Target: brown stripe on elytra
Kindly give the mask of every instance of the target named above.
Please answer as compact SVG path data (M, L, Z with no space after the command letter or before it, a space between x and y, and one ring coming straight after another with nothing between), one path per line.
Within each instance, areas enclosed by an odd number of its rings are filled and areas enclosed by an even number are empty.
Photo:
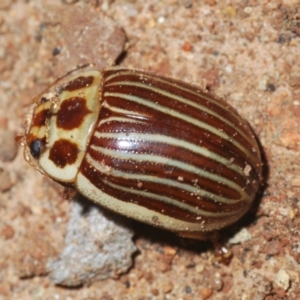
M241 196L240 192L242 187L246 185L246 181L240 183L243 184L238 192L236 190L222 183L220 174L214 174L220 177L220 183L210 179L185 169L179 168L170 164L165 166L165 164L145 161L141 161L138 159L119 159L117 155L109 156L103 154L95 150L90 149L89 153L95 161L105 161L105 164L115 170L130 174L135 174L137 179L142 175L152 176L154 178L159 178L171 180L175 182L186 184L192 187L201 189L219 196L234 200L235 199L240 200ZM119 157L123 157L120 154Z
M77 90L89 87L90 86L93 84L94 78L93 76L80 76L76 78L75 79L68 82L64 85L63 86L63 90L71 92Z
M79 150L76 144L69 141L65 139L60 139L54 143L50 150L49 157L49 158L56 166L60 168L64 168L66 165L70 165L74 163L77 159L79 152Z
M77 97L73 97L63 101L57 113L57 117L56 122L58 128L61 128L65 130L72 130L76 128L79 128L83 122L86 116L92 112L87 108L87 107L85 98Z
M94 135L91 140L90 145L100 146L117 150L125 152L157 154L162 156L169 157L181 161L183 157L188 160L190 164L227 178L235 178L235 182L244 187L246 179L235 171L230 168L231 164L237 165L244 170L246 161L252 168L251 175L247 179L253 178L258 179L259 175L256 167L249 162L247 157L243 154L241 156L232 149L226 149L225 146L214 143L213 140L193 132L179 132L168 127L168 132L164 132L163 128L150 123L144 126L140 124L128 123L122 123L122 128L120 129L120 122L110 121L112 122L102 124L97 130L101 135L101 132L105 133L118 134L122 132L130 134L128 137L124 136L117 139L113 138L98 138ZM180 141L184 138L179 138L178 145L171 145L166 143L144 140L142 141L134 138L134 133L156 134L168 136L173 138L184 137L185 141L208 150L219 155L228 160L228 165L221 164L213 159L190 150L184 147L180 147Z
M223 165L211 159L186 149L159 142L134 140L126 139L122 138L118 139L108 138L98 138L94 136L91 140L87 152L93 151L91 148L92 146L101 147L114 150L119 152L119 157L122 157L122 153L144 154L157 155L179 161L184 157L186 162L187 162L191 165L225 178L235 178L234 182L243 188L247 181L245 177L239 174L225 165ZM98 160L98 159L95 153L95 159ZM123 140L126 143L122 143Z
M234 178L233 182L240 187L241 190L244 189L246 193L251 194L256 186L250 185L248 181L258 180L259 176L254 168L250 173L248 177L243 176L227 166L213 160L209 158L180 147L176 147L171 145L157 142L123 139L97 138L93 137L87 152L97 161L102 161L101 150L93 150L91 146L101 147L105 149L110 149L115 151L116 155L109 156L105 156L109 165L118 170L122 170L129 173L147 174L164 178L171 178L175 180L180 177L183 177L185 182L207 188L207 191L221 195L226 195L227 198L238 199L241 195L226 185L222 183L222 178ZM220 183L204 177L202 175L180 169L171 165L171 160L186 163L205 172L216 176L220 179ZM159 156L163 158L170 159L170 165L162 165L157 163L141 161L137 158L121 159L123 153L130 157L130 152L134 155L139 154L146 154L155 156Z
M228 212L234 212L244 210L244 206L248 206L248 203L238 203L231 205L221 204L201 198L197 199L195 196L194 198L196 202L186 201L191 196L177 188L166 189L166 186L162 185L138 181L139 180L132 180L117 178L103 174L97 171L85 160L84 160L81 166L80 171L90 182L103 192L118 199L119 200L125 202L134 203L143 207L146 207L154 212L158 212L181 220L196 223L200 223L204 220L210 222L214 222L223 220L221 213ZM165 203L159 200L156 200L152 198L134 193L127 192L105 183L105 181L109 182L115 185L120 185L127 188L135 190L139 190L153 193L159 196L167 196L178 201L184 198L184 203L192 204L193 207L199 207L199 209L211 212L220 213L215 217L201 217L201 220L197 219L199 215L174 205ZM227 220L228 216L223 218Z
M183 121L179 122L174 118L149 108L148 113L154 116L143 123L123 122L122 123L114 121L104 123L95 130L99 132L118 133L131 133L131 138L122 138L125 140L132 143L127 143L127 145L135 145L134 141L131 139L134 138L134 133L157 134L176 138L193 144L208 150L221 156L237 165L244 170L246 160L253 170L256 170L257 158L253 159L246 156L245 153L240 150L229 141L221 138L203 129L201 130L196 126L187 123ZM139 115L139 113L134 111L134 107L128 103L129 107L132 112L132 115L126 117L129 119L135 120L134 114ZM107 108L103 108L99 115L99 120L105 120ZM138 142L136 150L137 152L143 151L143 143ZM177 148L176 152L180 148L174 144L174 153L176 146ZM162 150L166 145L161 144ZM152 144L150 141L150 148ZM184 153L182 157L185 157Z
M32 120L31 127L41 127L45 125L47 120L50 118L51 114L49 109L43 109L43 110L37 113L34 113L33 116Z
M138 161L140 160L127 160L116 159L117 155L112 157L100 153L92 149L88 152L95 161L102 162L110 170L120 171L126 174L135 174L137 180L143 175L148 175L158 179L159 183L159 178L171 180L175 183L182 184L186 184L195 189L204 190L213 194L230 199L231 199L233 204L235 200L239 200L241 197L240 193L226 186L196 174L175 167L158 164L143 162ZM142 187L150 192L156 191L157 187L163 187L161 191L157 191L157 195L165 195L173 198L177 198L178 200L185 199L185 202L193 206L201 206L201 201L197 199L199 195L190 193L184 190L178 189L173 186L167 186L163 184L147 182ZM219 211L221 204L210 198L205 199L202 195L202 201L207 201L210 207L215 207L213 211ZM136 182L131 179L124 179L121 177L115 178L116 182L121 183L131 189L130 182ZM98 172L98 178L102 178L105 174L98 170L94 170L94 172ZM228 207L234 207L231 203ZM250 194L254 191L251 189Z

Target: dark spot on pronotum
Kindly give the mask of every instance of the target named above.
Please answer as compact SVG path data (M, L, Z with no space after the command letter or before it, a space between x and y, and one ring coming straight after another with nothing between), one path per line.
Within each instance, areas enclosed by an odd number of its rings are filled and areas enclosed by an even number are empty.
M39 112L40 113L35 114L32 120L32 127L36 126L37 127L41 127L45 125L46 124L46 120L50 117L50 113L49 109L45 109Z
M42 144L41 140L37 139L35 140L33 140L29 145L30 152L32 156L36 159L38 159L39 158L41 154Z
M65 139L61 139L57 141L56 141L53 146L52 146L50 151L49 158L56 166L60 168L64 168L67 165L73 164L76 160L78 156L79 151L77 145Z
M71 98L66 100L62 103L60 108L57 113L57 127L66 130L72 130L76 128L79 128L82 123L84 119L91 111L87 108L86 104L86 100L83 98L77 97L73 97Z
M94 78L93 76L89 76L85 77L84 76L80 76L75 79L70 81L64 86L64 90L69 91L73 91L88 87L92 85Z

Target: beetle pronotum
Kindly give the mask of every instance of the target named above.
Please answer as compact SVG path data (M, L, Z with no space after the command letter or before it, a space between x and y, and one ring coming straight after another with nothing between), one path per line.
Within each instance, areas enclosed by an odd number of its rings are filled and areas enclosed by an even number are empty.
M202 238L211 231L222 228L234 222L244 215L251 205L259 186L261 174L261 160L258 145L249 126L230 105L201 88L181 81L141 71L112 67L100 71L95 69L85 70L62 79L59 83L55 83L49 90L36 98L32 116L24 138L24 155L26 160L40 171L63 185L73 187L83 195L106 208L140 221L173 231L182 236L194 238Z

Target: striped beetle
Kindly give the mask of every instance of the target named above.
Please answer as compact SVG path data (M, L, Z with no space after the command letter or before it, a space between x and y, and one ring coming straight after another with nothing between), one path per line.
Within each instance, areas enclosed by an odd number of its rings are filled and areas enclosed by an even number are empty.
M222 228L241 218L248 210L259 187L261 174L261 161L259 148L250 127L229 104L199 87L176 80L141 71L112 67L101 71L94 69L85 70L62 79L36 98L32 116L24 137L24 158L37 169L61 184L72 187L91 200L111 210L140 221L173 231L182 236L199 239L204 238L214 230Z

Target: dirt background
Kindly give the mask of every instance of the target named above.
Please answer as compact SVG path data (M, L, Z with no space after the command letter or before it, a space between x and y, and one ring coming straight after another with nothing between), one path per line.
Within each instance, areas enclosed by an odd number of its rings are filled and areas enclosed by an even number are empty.
M297 0L250 0L246 1L184 0L102 0L63 1L57 0L1 0L0 8L0 299L125 299L143 300L148 299L243 299L300 299L300 215L300 161L300 6ZM125 275L71 288L55 285L47 275L46 261L60 253L63 247L71 203L63 199L60 186L33 170L23 159L22 150L15 144L14 135L23 132L25 120L33 97L58 77L85 62L94 62L100 69L115 62L122 66L147 70L202 85L228 101L249 121L263 148L265 184L251 212L238 224L221 232L222 238L234 254L228 266L218 262L211 243L186 241L172 234L133 222L135 244L139 251L133 256L134 265ZM235 233L240 233L235 239L228 241Z

